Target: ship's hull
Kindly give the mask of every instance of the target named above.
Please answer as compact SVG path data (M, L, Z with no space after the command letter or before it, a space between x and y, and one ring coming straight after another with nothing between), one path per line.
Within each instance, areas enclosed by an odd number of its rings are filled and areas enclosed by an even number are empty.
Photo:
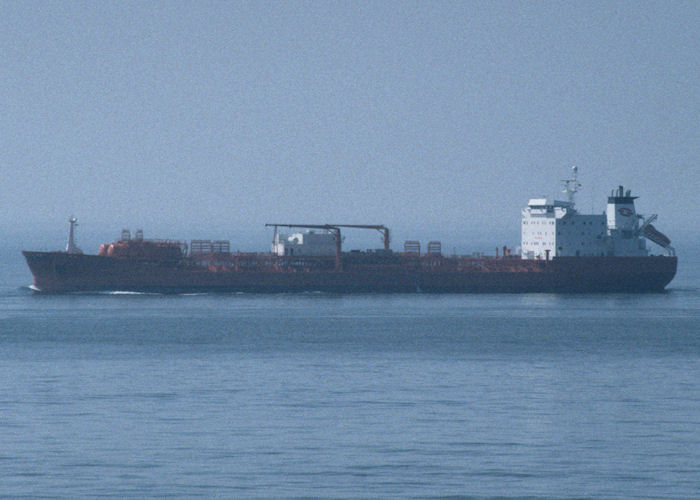
M430 261L416 260L403 262L398 265L351 266L345 269L302 269L274 266L250 270L234 268L219 269L176 262L162 262L57 252L34 252L24 251L24 255L34 277L34 289L47 293L113 291L176 293L208 292L223 293L242 292L257 293L306 292L350 293L595 293L620 292L662 292L676 274L677 257L562 257L548 261L511 258L462 260L445 258Z

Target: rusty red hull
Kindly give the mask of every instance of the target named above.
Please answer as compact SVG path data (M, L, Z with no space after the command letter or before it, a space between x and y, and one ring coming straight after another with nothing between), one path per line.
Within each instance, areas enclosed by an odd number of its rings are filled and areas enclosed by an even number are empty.
M74 292L119 291L173 293L198 292L230 293L235 292L262 293L303 292L356 293L571 293L640 292L662 292L676 274L677 257L656 256L648 257L570 257L556 258L551 261L483 258L477 259L441 257L436 259L403 259L388 265L351 263L339 269L323 267L295 267L272 257L254 260L255 266L230 265L225 267L204 266L189 262L157 261L55 252L25 252L24 256L34 276L34 288L49 293Z

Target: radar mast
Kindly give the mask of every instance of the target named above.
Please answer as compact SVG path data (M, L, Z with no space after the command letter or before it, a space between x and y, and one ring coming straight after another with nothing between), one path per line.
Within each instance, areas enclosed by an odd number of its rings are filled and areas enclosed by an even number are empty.
M569 179L562 180L563 186L564 186L563 191L567 196L568 201L573 208L575 201L575 195L581 185L577 180L578 167L573 165L571 169L572 171L571 178Z

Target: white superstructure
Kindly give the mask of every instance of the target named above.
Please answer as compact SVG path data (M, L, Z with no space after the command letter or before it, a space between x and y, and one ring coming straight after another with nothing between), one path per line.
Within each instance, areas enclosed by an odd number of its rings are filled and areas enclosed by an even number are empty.
M621 186L609 196L605 212L601 214L581 214L575 209L574 195L580 186L577 181L577 168L573 167L572 178L564 181L564 191L568 196L568 201L560 201L547 198L536 198L529 200L528 206L522 210L521 251L523 259L547 259L564 256L648 256L645 236L660 244L673 253L673 249L667 244L660 243L657 238L650 237L651 221L655 219L655 215L646 219L636 213L634 203L635 197Z
M300 232L289 235L279 233L275 233L272 245L272 254L280 256L335 256L336 252L336 235L327 232L321 233L317 233L313 231L307 231L305 232Z

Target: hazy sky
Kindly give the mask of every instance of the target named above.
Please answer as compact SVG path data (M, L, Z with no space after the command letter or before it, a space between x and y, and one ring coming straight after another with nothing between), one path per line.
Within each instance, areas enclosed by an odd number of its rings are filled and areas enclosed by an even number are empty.
M447 245L469 246L470 241L519 244L519 212L530 197L556 194L571 165L579 165L582 186L578 208L602 212L608 191L622 183L640 197L638 211L659 214L658 227L675 240L700 236L698 192L700 188L700 2L147 2L1 2L0 7L0 199L3 231L66 232L68 215L78 215L84 250L94 251L104 233L116 237L122 227L143 228L147 237L232 239L233 249L269 241L264 222L387 224L394 230L396 249L404 239L443 239Z

